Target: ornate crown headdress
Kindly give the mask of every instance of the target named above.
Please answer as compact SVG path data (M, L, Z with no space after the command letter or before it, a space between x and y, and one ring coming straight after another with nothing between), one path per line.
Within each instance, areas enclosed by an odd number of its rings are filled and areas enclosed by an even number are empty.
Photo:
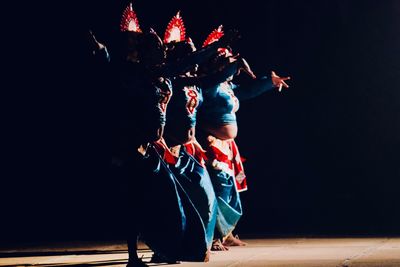
M142 32L142 30L140 28L139 22L137 16L132 7L132 3L130 3L125 9L123 12L120 25L120 29L123 33L125 31Z
M178 11L176 15L172 18L168 24L167 28L164 35L164 43L169 43L173 41L178 42L184 41L186 38L186 31L182 17L180 15L180 11Z
M205 47L214 42L218 41L224 34L223 29L222 31L223 25L221 25L216 29L215 29L209 34L207 38L204 42L202 46L203 47Z
M223 25L221 25L216 29L215 29L209 34L207 38L204 42L202 47L205 47L217 41L223 36L224 36L223 27ZM219 55L229 57L227 56L232 56L232 51L227 48L218 48L218 51Z

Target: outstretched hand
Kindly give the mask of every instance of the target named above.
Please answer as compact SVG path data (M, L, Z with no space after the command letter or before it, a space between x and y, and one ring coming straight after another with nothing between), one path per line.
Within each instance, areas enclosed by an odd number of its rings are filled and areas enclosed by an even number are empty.
M271 71L271 77L273 85L278 88L279 92L281 92L282 88L282 87L287 88L289 88L289 85L284 81L292 79L289 77L281 77L277 75L274 71Z

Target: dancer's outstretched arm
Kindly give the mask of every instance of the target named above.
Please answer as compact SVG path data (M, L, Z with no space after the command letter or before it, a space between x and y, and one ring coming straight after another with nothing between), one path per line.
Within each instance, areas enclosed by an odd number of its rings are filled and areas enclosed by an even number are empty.
M204 90L216 90L216 87L220 84L224 82L238 72L238 66L237 62L232 62L234 63L230 63L225 67L223 69L211 74L202 76L190 77L183 77L179 79L184 82L187 85L195 85L203 89Z
M253 98L258 96L266 92L275 88L278 88L279 91L281 91L282 87L289 88L289 86L285 81L290 79L290 77L281 77L277 75L273 70L270 77L264 76L260 78L251 81L251 82L241 85L234 85L232 89L233 89L236 97L240 100L245 100Z
M103 44L97 41L97 40L93 33L89 29L88 36L88 41L91 48L93 54L99 62L105 63L109 63L110 61L110 56L108 52L107 47Z

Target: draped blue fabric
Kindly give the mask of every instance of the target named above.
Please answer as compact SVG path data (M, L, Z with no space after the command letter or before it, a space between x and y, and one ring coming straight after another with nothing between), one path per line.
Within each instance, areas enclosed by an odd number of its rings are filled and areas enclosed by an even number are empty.
M144 171L142 179L146 180L141 182L146 186L146 192L142 198L141 203L137 203L141 211L141 233L142 237L148 246L156 253L169 259L191 261L203 261L207 250L207 245L202 220L193 203L186 192L184 188L153 146L151 145L147 148L147 153L140 163Z
M182 145L178 162L172 169L179 182L182 186L189 196L202 220L203 228L207 243L207 247L211 248L216 223L217 207L218 206L213 187L207 169L200 164L197 160L186 152Z
M216 170L210 166L208 169L217 199L218 203L217 219L216 224L216 228L221 237L225 237L226 236L233 231L237 223L242 215L242 207L239 193L236 187L235 179L232 175L227 173L222 170Z

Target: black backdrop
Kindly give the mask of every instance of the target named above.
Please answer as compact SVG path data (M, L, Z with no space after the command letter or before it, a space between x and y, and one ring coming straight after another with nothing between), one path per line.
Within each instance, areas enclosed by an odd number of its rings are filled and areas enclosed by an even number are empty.
M169 19L180 9L189 35L199 45L211 30L223 23L226 29L237 28L244 38L234 48L249 61L258 75L275 70L279 75L291 75L290 88L282 93L275 91L242 103L238 113L239 127L238 143L246 162L249 191L242 194L245 213L238 227L238 233L257 235L383 235L400 233L400 156L400 4L397 0L374 1L315 0L305 1L274 0L262 1L137 1L133 4L143 28L152 27L162 34ZM85 44L84 32L90 28L95 32L99 40L111 46L115 43L121 13L128 1L110 1L103 3L78 4L72 9L84 15L82 20L76 21L73 13L68 13L68 20L77 35L63 36L64 46L47 76L35 68L28 70L36 76L36 86L45 88L43 94L28 93L22 101L22 122L15 122L17 131L13 138L7 164L10 169L4 177L2 241L21 241L115 239L124 237L125 213L134 211L134 205L125 204L123 183L110 173L112 108L109 98L112 94L113 84L103 82L104 73L96 73L89 62ZM25 88L30 82L23 79L18 83Z

